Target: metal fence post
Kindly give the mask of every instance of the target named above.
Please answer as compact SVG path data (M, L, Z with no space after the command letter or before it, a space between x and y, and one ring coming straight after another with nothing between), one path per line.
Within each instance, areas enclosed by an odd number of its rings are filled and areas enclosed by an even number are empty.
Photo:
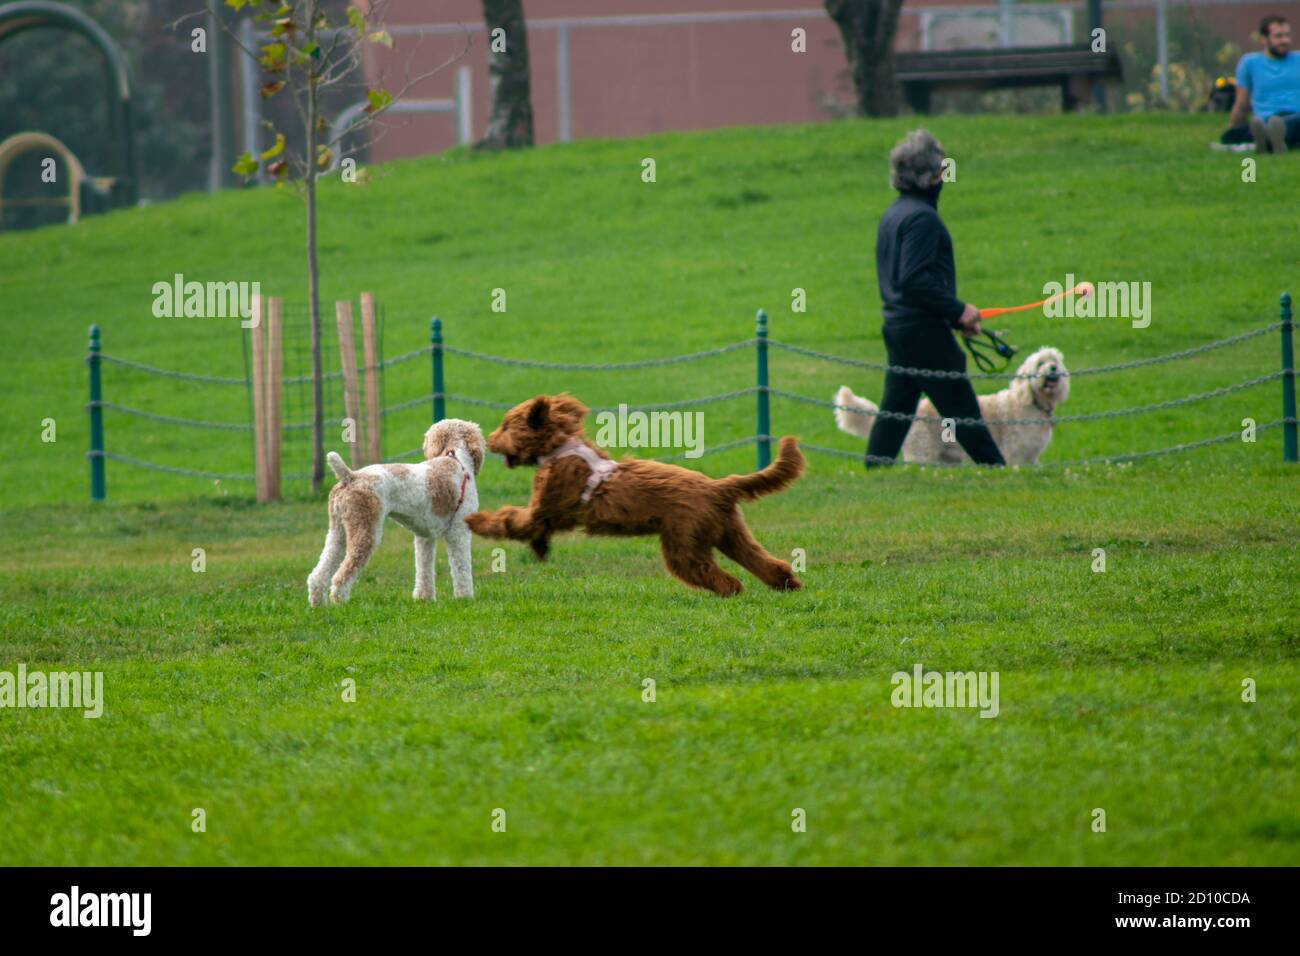
M770 447L770 415L768 385L768 343L767 314L762 308L757 311L756 343L757 361L757 446L757 467L761 469L767 467L771 460Z
M1167 5L1166 0L1156 0L1156 29L1157 61L1159 68L1159 95L1162 104L1169 104L1169 87L1168 74L1169 70L1168 55L1168 40Z
M89 352L87 359L89 378L90 451L88 455L90 467L91 501L104 501L106 496L101 372L100 349L100 331L97 324L92 324L89 331Z
M572 138L570 78L569 65L569 24L561 23L557 29L557 84L558 138L560 142L570 142Z
M1289 293L1284 292L1280 298L1281 314L1283 412L1284 462L1297 463L1297 412L1295 386L1296 375L1293 340L1292 301Z
M472 109L471 74L469 66L462 66L457 70L455 89L455 116L457 131L457 140L459 145L470 145L473 140L473 118Z
M442 335L441 320L435 316L431 321L432 368L433 412L433 423L445 419L445 402L444 389Z

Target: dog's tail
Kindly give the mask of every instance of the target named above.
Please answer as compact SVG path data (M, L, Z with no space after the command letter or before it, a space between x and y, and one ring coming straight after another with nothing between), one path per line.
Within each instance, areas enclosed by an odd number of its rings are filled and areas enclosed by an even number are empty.
M872 427L876 419L875 414L878 410L878 405L855 394L846 385L839 389L834 398L834 403L837 407L834 414L837 426L844 432L863 438L869 438Z
M326 459L329 465L336 475L341 483L347 484L355 477L355 473L347 466L343 460L337 453L331 451L327 453Z
M785 435L780 441L777 457L771 464L759 471L746 475L734 475L717 481L724 491L731 491L738 500L753 500L765 495L783 490L795 481L804 471L805 460L798 446L798 437Z

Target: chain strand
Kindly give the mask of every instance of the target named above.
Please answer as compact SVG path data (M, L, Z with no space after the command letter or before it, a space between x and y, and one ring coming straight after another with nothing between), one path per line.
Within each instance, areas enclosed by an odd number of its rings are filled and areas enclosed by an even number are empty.
M1177 407L1219 397L1259 385L1288 375L1293 370L1283 370L1202 393L1147 405L1078 415L1021 419L955 418L950 420L957 425L995 424L1005 426L1038 426L1104 420L1130 416ZM806 404L846 411L866 417L878 417L890 420L902 420L941 423L946 418L881 410L871 411L851 406L846 406L774 388L768 386L767 391L773 395Z

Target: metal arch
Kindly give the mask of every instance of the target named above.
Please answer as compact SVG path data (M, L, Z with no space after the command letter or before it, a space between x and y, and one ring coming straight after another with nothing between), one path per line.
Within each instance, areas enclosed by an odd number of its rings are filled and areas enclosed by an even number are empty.
M56 154L64 163L68 171L69 190L66 202L69 208L68 224L77 222L81 215L80 191L82 183L87 177L78 157L62 142L50 134L38 131L30 131L12 135L0 143L0 185L4 182L9 167L15 159L28 152L43 148ZM0 192L0 224L3 224L4 197Z
M60 28L81 34L97 46L104 56L109 84L110 129L114 140L114 156L116 168L110 171L116 178L113 192L116 205L133 204L138 198L138 181L132 124L130 66L121 49L108 32L82 11L53 0L20 0L0 5L0 44L27 30L45 27Z

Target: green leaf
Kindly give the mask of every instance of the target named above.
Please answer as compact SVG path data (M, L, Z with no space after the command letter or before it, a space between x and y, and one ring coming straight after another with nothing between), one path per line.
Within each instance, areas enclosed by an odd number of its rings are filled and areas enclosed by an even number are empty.
M393 98L389 92L381 88L382 89L367 90L368 105L364 110L368 113L376 113L382 110L392 103Z
M373 42L380 44L390 49L393 48L394 44L391 34L386 29L370 33L368 38Z
M264 69L270 72L277 72L283 69L285 65L286 44L277 42L261 47L262 55L259 60Z
M264 161L272 159L283 153L285 146L285 137L283 133L276 133L276 143L267 150L260 154L260 158Z
M326 146L320 144L317 148L317 167L321 170L328 170L333 157L333 151Z
M359 9L354 6L349 6L347 10L347 18L350 25L358 34L364 34L366 29L365 16Z
M243 153L238 159L232 170L235 174L247 177L255 174L259 167L258 162L248 153Z

